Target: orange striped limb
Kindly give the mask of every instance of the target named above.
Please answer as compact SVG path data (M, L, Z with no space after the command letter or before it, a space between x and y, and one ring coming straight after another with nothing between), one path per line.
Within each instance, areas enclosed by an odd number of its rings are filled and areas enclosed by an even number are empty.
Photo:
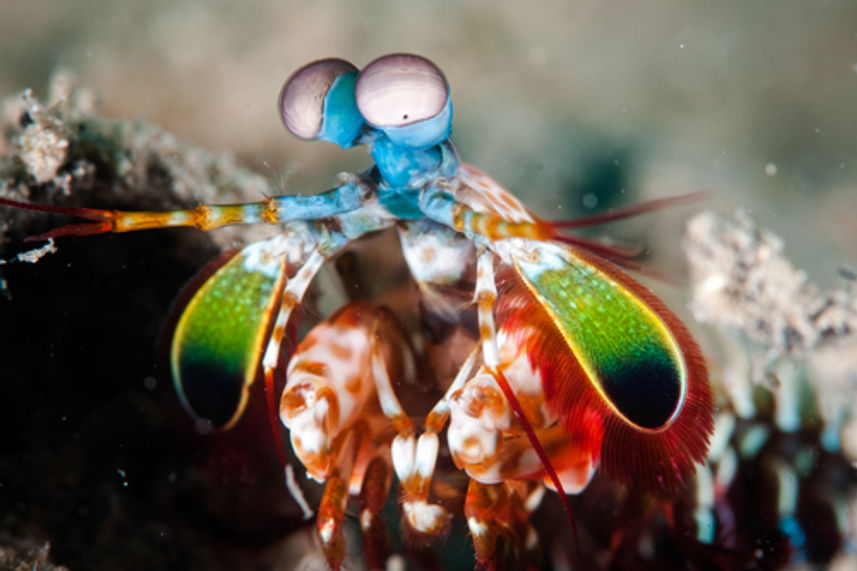
M544 477L558 493L569 520L577 547L577 534L575 520L561 479L541 441L517 394L531 391L530 400L537 402L542 398L542 385L536 375L520 372L507 362L501 361L500 344L494 322L494 304L497 299L497 289L494 269L495 253L485 249L479 255L477 269L477 282L474 297L477 303L481 347L483 354L483 368L493 379L501 391L512 415L538 460L539 470L536 474L525 474L518 470L516 478ZM488 459L494 454L490 443L497 444L504 426L500 424L495 426L500 430L492 430L492 423L476 426L475 434L487 437L481 444L489 444ZM450 450L455 458L455 449L464 452L474 445L479 446L481 440L462 437L455 438L452 423L448 434ZM594 459L572 467L573 472L579 472L581 468L589 474L584 478L577 474L575 481L583 479L583 488L591 475ZM505 376L504 369L509 370L513 377L525 384L529 380L536 380L528 387L523 385L514 390ZM457 415L452 410L452 419L468 417L466 408ZM520 354L516 361L521 362ZM506 427L511 425L505 420Z
M482 236L490 240L518 237L539 240L549 239L557 233L551 225L532 216L510 219L507 215L496 211L491 203L477 200L473 205L460 201L444 187L437 187L425 192L420 198L420 208L427 217L465 234Z
M550 239L556 234L553 228L549 223L539 220L532 222L519 222L509 221L493 213L477 212L462 204L458 204L453 209L452 215L453 227L458 231L480 235L492 240L516 237L538 240L545 240Z
M352 440L358 437L355 432L351 432L338 442L338 447L343 451L342 460L338 466L332 470L328 478L317 515L317 526L319 537L325 557L332 569L339 569L345 554L345 540L343 529L346 507L349 494L348 479L355 460L356 450Z
M388 527L381 517L381 513L388 497L392 481L393 471L388 459L377 455L369 464L366 469L360 494L360 508L359 519L365 557L370 568L374 570L382 570L387 568L387 562L392 552L392 543Z
M476 480L471 480L465 497L464 512L474 545L474 549L477 561L477 569L494 569L499 560L511 561L507 567L534 570L540 568L540 553L537 533L529 522L529 516L539 504L543 493L542 485L536 482L512 481L496 484L483 484Z
M439 445L439 434L450 417L450 408L449 404L451 396L462 387L470 374L481 351L481 347L477 346L468 357L445 394L435 405L426 417L424 433L417 438L412 434L401 434L394 439L392 453L393 464L402 487L402 499L401 503L406 522L410 529L421 535L439 535L445 530L451 518L447 510L438 504L430 504L429 499L432 478L436 463Z
M415 384L416 367L412 350L397 321L389 311L366 302L354 302L342 308L311 330L298 346L288 366L287 381L280 403L280 419L289 430L293 450L311 478L327 483L331 498L319 510L319 531L330 565L335 568L341 561L341 526L348 494L359 495L362 503L360 519L365 545L381 566L389 549L377 533L383 523L379 515L389 491L391 476L390 445L394 438L413 434L415 428L393 392L393 383Z
M414 383L415 369L411 349L391 314L366 302L355 302L342 308L311 330L298 346L288 366L287 381L280 402L280 418L289 430L293 449L311 477L319 481L325 481L340 462L333 443L359 423L367 425L369 430L356 445L360 448L378 448L390 442L397 431L413 431L413 427L392 392L390 376L400 382ZM358 490L363 471L354 474L352 489ZM383 336L381 343L374 340L375 335ZM357 466L364 471L368 461Z
M504 361L504 381L511 389L510 396L517 401L524 418L544 451L544 459L537 453L516 414L509 398L499 386L494 374L484 367L459 390L451 398L452 417L448 433L450 453L457 467L464 469L471 478L487 484L513 480L543 480L551 488L557 488L545 466L545 459L549 461L566 493L578 493L587 485L595 471L601 442L601 432L596 430L589 433L570 432L548 411L543 393L529 391L536 388L534 383L528 383L534 376L531 370L524 377L517 374L525 369L526 354L518 354L516 363ZM508 353L509 344L504 344L503 353Z

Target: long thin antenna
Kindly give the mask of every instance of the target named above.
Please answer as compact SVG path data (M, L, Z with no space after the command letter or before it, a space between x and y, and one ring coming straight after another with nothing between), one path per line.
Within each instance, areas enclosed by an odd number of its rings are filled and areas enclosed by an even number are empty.
M557 229L570 229L596 225L629 218L643 214L675 206L695 203L710 197L712 193L709 189L687 194L652 200L585 217L568 220L551 221L550 225Z

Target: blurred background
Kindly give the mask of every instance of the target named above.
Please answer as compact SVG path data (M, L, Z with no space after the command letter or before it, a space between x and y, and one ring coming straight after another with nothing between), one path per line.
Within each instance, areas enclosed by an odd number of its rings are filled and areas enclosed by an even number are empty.
M366 0L339 2L190 0L137 2L129 0L0 0L0 93L8 96L28 86L43 96L50 74L59 67L68 69L101 97L100 114L117 119L145 118L191 143L235 154L241 163L271 178L284 192L315 191L333 186L337 171L362 169L369 161L362 149L345 152L323 143L305 144L287 136L276 115L275 100L283 80L301 64L326 56L342 56L360 66L391 51L414 51L432 59L447 73L455 108L454 137L463 158L493 175L544 217L556 218L645 198L710 189L716 193L706 206L727 213L739 205L748 208L759 223L786 237L788 255L822 284L833 283L838 264L855 261L857 188L857 5L849 0L726 2L659 0L642 4L593 1L547 1L534 8L515 1L479 0L425 3ZM669 256L679 255L674 240L680 233L684 214L657 216L655 226L671 224Z

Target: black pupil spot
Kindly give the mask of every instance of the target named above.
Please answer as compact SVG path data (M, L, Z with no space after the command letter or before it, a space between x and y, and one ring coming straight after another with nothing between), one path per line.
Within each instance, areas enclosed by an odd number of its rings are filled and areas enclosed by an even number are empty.
M408 114L403 114L402 119L405 120L409 118Z
M645 428L656 429L663 427L673 414L681 398L681 382L678 369L666 358L646 358L624 363L622 367L610 372L609 380L604 387L609 397L617 408L631 421Z

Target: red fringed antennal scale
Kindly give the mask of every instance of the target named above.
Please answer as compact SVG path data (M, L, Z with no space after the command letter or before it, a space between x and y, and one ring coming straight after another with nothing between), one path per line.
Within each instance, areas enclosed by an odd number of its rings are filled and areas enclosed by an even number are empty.
M618 416L608 416L605 425L605 440L614 443L611 447L602 451L602 468L612 477L626 484L639 481L642 486L649 491L672 491L687 485L687 480L695 471L695 465L704 461L708 448L708 440L713 431L712 404L706 369L701 351L680 320L674 315L655 297L646 292L640 294L642 299L655 309L675 336L685 358L688 380L687 389L681 409L667 427L659 431L640 431L624 422Z
M685 327L653 294L607 262L585 253L575 253L643 303L660 321L675 341L684 384L677 405L663 426L646 427L631 421L608 396L608 391L594 379L595 369L585 353L594 350L578 338L570 341L572 335L585 335L585 331L564 332L544 304L511 271L503 278L503 293L498 297L497 314L502 330L513 336L517 330L527 333L517 336L517 342L524 346L533 369L539 372L548 406L564 423L570 436L578 441L581 448L591 450L594 458L600 458L600 469L622 484L635 484L652 493L672 491L685 485L695 469L695 464L703 461L708 447L708 439L713 430L711 397L706 370L700 350ZM640 383L647 383L646 368L641 368ZM615 343L620 344L628 340L617 338Z

